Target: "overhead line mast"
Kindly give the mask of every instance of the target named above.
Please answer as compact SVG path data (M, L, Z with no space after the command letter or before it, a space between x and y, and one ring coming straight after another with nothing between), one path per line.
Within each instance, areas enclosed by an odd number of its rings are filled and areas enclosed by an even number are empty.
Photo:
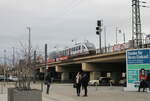
M140 1L138 0L132 0L132 33L133 47L141 48L142 44L142 37L141 28L141 24L140 9Z

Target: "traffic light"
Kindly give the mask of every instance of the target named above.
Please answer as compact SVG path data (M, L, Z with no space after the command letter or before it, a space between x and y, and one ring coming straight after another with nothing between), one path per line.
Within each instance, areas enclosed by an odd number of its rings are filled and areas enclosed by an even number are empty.
M101 20L99 20L97 21L96 34L99 35L100 33L102 24Z
M99 35L101 33L98 31L96 31L96 34Z
M98 27L96 27L96 30L100 30L100 28Z
M98 20L97 22L97 26L101 26L102 24L101 25L101 20Z
M98 27L96 27L96 34L99 35L100 34L99 30L101 29Z

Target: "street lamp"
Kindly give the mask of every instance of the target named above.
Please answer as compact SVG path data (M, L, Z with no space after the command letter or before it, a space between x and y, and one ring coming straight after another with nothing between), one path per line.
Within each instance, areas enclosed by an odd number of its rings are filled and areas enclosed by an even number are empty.
M125 43L125 32L123 32L123 33L124 45Z
M119 30L117 26L116 28L116 46L118 43L118 32L123 34L123 39L125 45L125 32L120 29Z
M31 28L29 27L27 27L29 35L28 44L28 61L27 59L28 63L28 71L29 75L28 73L29 77L27 80L28 81L27 84L27 89L30 89L30 84L31 74L30 76L31 70L30 71L31 67Z
M118 43L117 35L118 33L118 27L116 27L116 46Z
M31 28L29 27L27 27L29 35L28 46L28 62L30 66L31 58Z

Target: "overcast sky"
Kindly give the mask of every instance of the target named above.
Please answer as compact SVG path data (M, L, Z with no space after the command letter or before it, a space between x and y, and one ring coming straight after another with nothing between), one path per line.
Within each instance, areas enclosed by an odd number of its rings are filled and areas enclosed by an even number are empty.
M107 30L107 45L111 43L111 45L115 43L115 28L118 27L124 31L126 35L126 41L131 39L131 13L132 7L131 8L132 0L0 0L0 56L4 55L3 54L3 50L7 48L7 52L9 52L13 49L11 47L20 48L20 42L27 42L28 38L28 31L26 27L29 26L31 27L32 41L32 46L35 48L44 49L44 44L47 43L49 51L54 50L54 47L57 46L57 48L63 48L72 44L71 40L76 40L76 42L83 42L84 40L88 40L93 43L98 47L98 37L95 33L96 21L99 19L103 19L105 25ZM142 22L142 32L149 34L150 30L149 25L150 27L150 8L141 8ZM122 34L118 34L118 42L123 42L123 38ZM149 0L147 0L147 1L149 6ZM102 37L103 39L103 34Z

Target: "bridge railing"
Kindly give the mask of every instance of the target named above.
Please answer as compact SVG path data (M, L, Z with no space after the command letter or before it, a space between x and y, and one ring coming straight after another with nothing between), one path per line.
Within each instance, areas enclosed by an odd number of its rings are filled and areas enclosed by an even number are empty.
M136 44L136 40L130 40L129 42L120 44L116 44L111 46L105 47L100 48L102 49L96 49L96 54L102 54L114 52L117 52L129 49L134 48L132 49L141 48L150 48L150 40L143 39L143 41L142 39L143 44L138 46Z
M122 43L124 44L119 44L111 46L100 48L102 49L96 49L96 54L102 54L114 52L125 50L129 48L129 47L128 43Z

